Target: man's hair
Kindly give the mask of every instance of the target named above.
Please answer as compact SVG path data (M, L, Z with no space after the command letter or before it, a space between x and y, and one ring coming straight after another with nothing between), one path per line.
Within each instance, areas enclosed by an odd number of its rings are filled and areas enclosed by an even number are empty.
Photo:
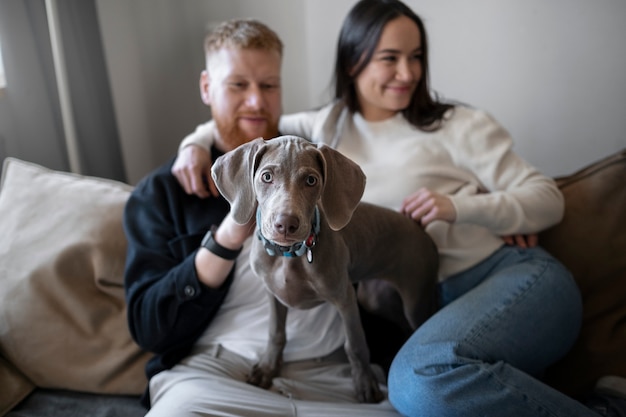
M255 49L272 51L277 51L282 58L283 48L283 44L277 34L266 25L254 19L234 19L223 22L213 29L206 37L204 43L205 54L207 58L213 53L223 48L228 47L239 49Z

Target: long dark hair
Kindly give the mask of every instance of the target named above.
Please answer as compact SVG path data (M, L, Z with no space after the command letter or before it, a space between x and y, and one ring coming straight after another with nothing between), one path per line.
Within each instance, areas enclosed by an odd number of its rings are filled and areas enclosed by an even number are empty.
M421 37L422 61L422 77L410 103L406 109L402 110L404 117L412 124L421 130L428 131L433 131L438 129L446 111L454 105L441 102L431 94L429 82L428 47L427 37L424 25L420 17L407 6L399 0L360 0L350 11L344 20L338 41L334 76L335 92L335 98L344 101L349 110L354 113L360 111L360 107L354 81L370 61L386 24L390 21L402 16L410 18L418 27Z

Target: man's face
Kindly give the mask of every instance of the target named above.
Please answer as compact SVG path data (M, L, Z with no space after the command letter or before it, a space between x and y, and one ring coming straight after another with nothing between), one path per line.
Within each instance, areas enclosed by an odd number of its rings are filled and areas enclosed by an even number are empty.
M215 144L222 145L224 151L231 150L242 144L259 137L269 139L278 135L278 121L282 112L281 95L281 55L276 51L249 49L223 48L215 53L208 59L207 69L201 73L200 85L203 102L211 107L213 119L215 120L220 136Z

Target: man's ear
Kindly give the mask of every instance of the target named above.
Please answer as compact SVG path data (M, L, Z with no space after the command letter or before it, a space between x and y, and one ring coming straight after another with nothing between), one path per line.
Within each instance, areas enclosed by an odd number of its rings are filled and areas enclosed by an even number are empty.
M200 89L200 93L202 101L205 105L209 106L211 105L209 92L210 88L210 78L207 70L202 70L199 83Z

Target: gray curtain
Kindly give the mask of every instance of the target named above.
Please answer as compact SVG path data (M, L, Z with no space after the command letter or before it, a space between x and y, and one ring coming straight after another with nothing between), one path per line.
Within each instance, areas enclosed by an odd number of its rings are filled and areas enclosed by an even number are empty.
M0 157L12 156L37 163L53 169L69 170L69 162L65 142L48 27L45 0L0 0L0 35L8 88L0 97ZM58 7L61 38L64 47L68 79L78 145L80 164L83 174L125 181L126 179L100 33L95 0L59 0Z

